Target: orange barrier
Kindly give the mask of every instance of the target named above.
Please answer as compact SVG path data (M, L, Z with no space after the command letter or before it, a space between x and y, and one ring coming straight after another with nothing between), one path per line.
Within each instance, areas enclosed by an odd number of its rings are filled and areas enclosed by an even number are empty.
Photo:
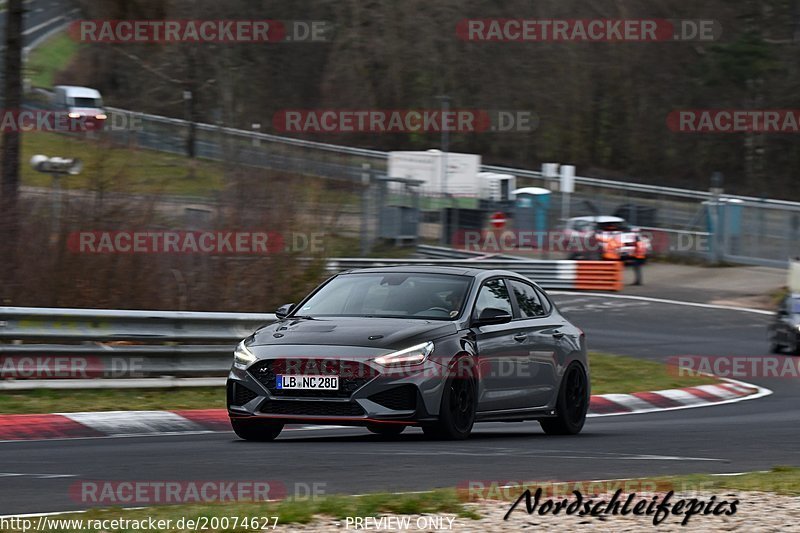
M576 261L577 267L575 285L575 289L580 290L591 290L622 291L623 285L624 266L622 262L618 261Z

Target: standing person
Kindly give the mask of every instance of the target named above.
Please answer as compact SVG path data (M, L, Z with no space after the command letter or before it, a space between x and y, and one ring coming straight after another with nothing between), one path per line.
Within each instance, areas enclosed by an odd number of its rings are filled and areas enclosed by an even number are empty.
M647 248L646 244L641 237L637 235L633 262L633 266L635 278L633 285L638 286L643 285L643 279L642 268L647 256Z

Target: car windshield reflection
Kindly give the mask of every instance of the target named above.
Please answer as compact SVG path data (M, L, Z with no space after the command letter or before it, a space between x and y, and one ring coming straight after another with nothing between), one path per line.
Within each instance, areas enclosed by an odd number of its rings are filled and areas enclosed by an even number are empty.
M452 320L460 316L470 284L470 278L456 275L407 273L346 274L332 280L306 302L297 312L297 316L332 317L393 318L436 320Z

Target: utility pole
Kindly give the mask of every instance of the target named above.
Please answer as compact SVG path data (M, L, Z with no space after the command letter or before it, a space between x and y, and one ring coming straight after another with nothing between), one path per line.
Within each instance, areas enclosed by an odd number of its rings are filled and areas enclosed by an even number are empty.
M19 223L17 219L17 205L19 190L20 168L20 131L10 130L2 133L2 172L0 188L0 255L2 259L0 269L0 285L12 286L16 260L15 253ZM22 60L23 38L23 0L8 0L6 6L6 33L4 71L5 77L2 108L7 112L20 110L22 106Z
M196 141L196 124L194 118L194 95L192 91L188 90L184 90L183 97L185 104L185 120L187 121L188 125L186 144L187 156L194 160L196 153L195 145Z
M441 127L441 140L442 162L442 187L444 192L448 192L447 185L448 178L447 163L449 148L449 130L444 126L445 118L449 112L450 108L450 97L446 95L443 95L438 97L441 101L441 113L442 115L440 123Z
M449 112L450 108L450 97L447 95L441 95L436 97L441 103L441 115L440 119L441 135L441 172L440 181L443 198L450 198L450 205L453 205L453 197L449 194L448 187L448 168L449 132L444 125L446 116ZM441 245L449 245L451 236L447 235L447 230L449 223L446 208L442 207L442 218ZM453 213L454 221L452 229L458 232L458 207L456 203Z
M361 195L361 210L360 233L360 247L361 257L366 257L369 252L371 247L370 230L370 203L371 181L371 166L367 163L362 164L361 182L362 186Z
M711 259L714 264L719 264L722 260L723 256L722 243L723 245L722 210L722 205L721 197L724 191L723 188L724 178L721 172L714 172L711 177L711 183L710 192L711 196L709 204L711 224L713 233L711 237L712 246L713 246Z
M6 32L5 79L2 109L13 112L22 108L22 50L23 0L8 0L6 13ZM20 163L20 132L10 128L2 134L3 153L2 170L2 192L3 212L7 213L15 208L18 194Z

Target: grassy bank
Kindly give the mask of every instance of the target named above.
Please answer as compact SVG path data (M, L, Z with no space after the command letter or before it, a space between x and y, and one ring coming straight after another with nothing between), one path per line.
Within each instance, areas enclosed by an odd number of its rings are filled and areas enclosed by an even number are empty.
M123 147L106 144L99 139L42 132L29 132L22 136L23 161L29 161L33 155L40 154L81 159L85 164L84 170L79 176L70 176L62 179L62 188L69 189L104 190L121 192L207 196L223 187L223 168L221 164L203 160L190 161L187 157L148 150ZM22 181L25 186L50 187L52 180L50 176L36 171L25 163L22 167Z
M50 88L54 86L54 82L57 75L62 69L68 68L73 59L77 54L80 45L65 32L52 36L31 52L27 65L26 75L30 77L32 85L36 87Z
M599 481L582 481L546 482L548 494L571 494L572 490L607 492L612 493L619 488L629 492L635 491L688 493L753 492L760 492L791 496L800 496L800 468L787 466L777 466L768 471L743 473L730 475L696 474ZM501 501L516 499L524 489L534 490L544 484L542 481L521 481L514 481L514 486L504 487L486 485L478 488L472 493L462 489L459 496L465 500L487 499Z
M702 376L685 376L679 377L666 365L660 362L610 354L596 353L591 353L590 358L592 390L592 394L624 393L661 390L710 384L718 382L715 378Z

